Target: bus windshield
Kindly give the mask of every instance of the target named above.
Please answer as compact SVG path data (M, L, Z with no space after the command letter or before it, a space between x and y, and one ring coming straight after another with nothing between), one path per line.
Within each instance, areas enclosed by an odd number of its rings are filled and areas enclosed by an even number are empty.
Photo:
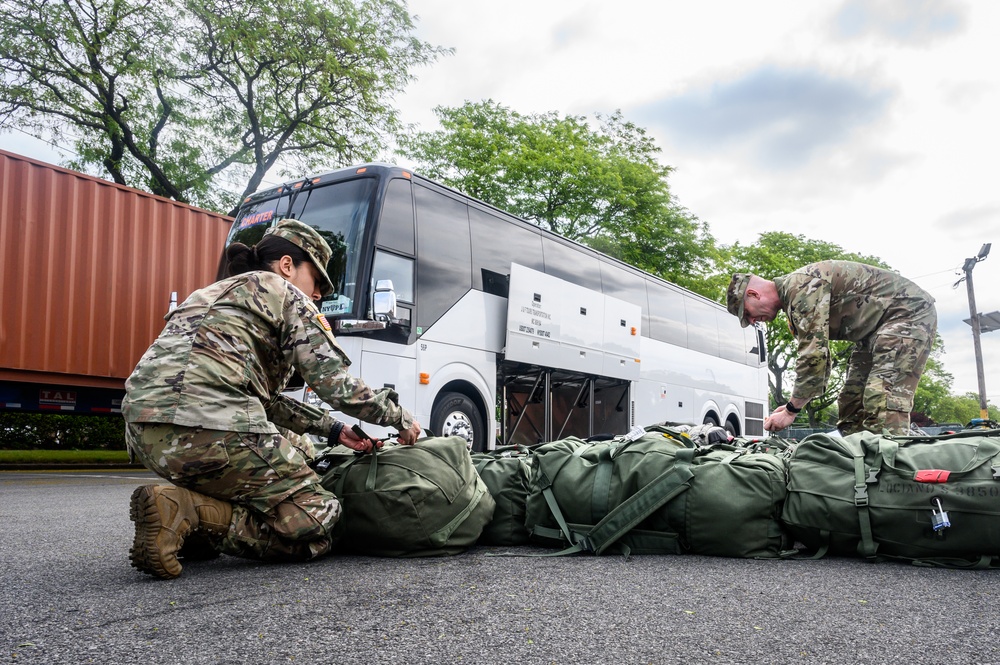
M227 243L239 242L252 246L263 237L264 232L282 218L287 217L297 219L313 227L326 239L332 250L331 259L327 266L327 272L334 286L334 293L323 298L318 305L322 314L337 316L353 312L359 294L357 290L365 254L362 247L364 233L377 183L376 178L360 178L351 180L329 183L255 202L241 209Z

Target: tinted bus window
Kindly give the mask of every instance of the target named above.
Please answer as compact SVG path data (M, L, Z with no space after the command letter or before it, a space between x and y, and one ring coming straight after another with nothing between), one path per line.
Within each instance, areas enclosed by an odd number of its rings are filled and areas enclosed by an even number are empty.
M714 356L719 356L720 350L717 310L708 303L695 298L687 298L685 302L685 308L687 316L688 332L688 348Z
M287 214L290 197L286 195L260 201L244 208L240 212L230 232L226 245L237 241L251 247L259 242L268 228Z
M413 293L413 259L396 255L377 249L372 274L372 282L373 290L378 281L391 280L397 300L410 303L414 302Z
M684 304L686 297L682 292L650 280L648 284L650 338L684 347L688 347L687 317Z
M468 213L468 207L465 203L419 185L414 185L414 198L416 206L418 263L417 270L417 326L424 329L430 326L471 289L471 243Z
M293 204L292 214L301 221L315 228L326 239L332 250L332 256L326 270L334 285L335 293L321 300L320 309L324 314L339 315L353 311L359 294L357 286L363 258L363 240L368 214L377 183L374 178L363 178L325 185L299 193Z
M748 340L744 330L737 319L726 311L716 310L718 327L720 334L720 357L744 364L756 364L756 356L749 354L750 349L754 346L752 340L748 345Z
M606 262L601 262L601 272L603 293L638 306L642 309L641 335L649 336L649 305L646 290L646 280L642 277L627 271L619 266Z
M543 271L542 248L540 234L485 211L470 206L469 213L471 230L473 263L476 269L473 279L474 289L483 290L483 269L502 275L510 275L510 264L516 263L539 271Z
M402 178L395 178L389 182L385 195L382 211L379 221L377 237L377 245L410 256L414 255L414 222L413 205L410 181Z
M600 262L597 257L573 246L566 246L550 238L543 238L543 248L545 273L582 286L598 292L602 291L600 267Z

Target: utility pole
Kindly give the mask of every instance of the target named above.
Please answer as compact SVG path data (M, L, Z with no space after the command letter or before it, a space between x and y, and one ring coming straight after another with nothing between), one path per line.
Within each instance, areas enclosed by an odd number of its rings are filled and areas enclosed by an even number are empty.
M980 417L985 420L988 416L984 371L980 337L981 333L980 320L975 300L972 276L972 270L978 262L985 260L989 253L992 243L985 243L980 250L977 257L966 258L963 269L965 273L970 311L970 321L972 329L977 372L980 406Z

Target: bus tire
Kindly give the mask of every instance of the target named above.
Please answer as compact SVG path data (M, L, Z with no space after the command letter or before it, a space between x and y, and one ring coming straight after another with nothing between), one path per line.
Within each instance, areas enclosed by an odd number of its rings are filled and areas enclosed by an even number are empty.
M470 452L481 452L485 450L485 428L482 417L473 401L465 395L460 393L450 392L441 395L437 401L431 415L431 431L440 436L460 436L466 439Z

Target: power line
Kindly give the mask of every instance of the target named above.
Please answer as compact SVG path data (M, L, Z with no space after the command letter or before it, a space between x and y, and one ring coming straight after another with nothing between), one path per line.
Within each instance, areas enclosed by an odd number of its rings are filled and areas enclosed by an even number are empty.
M79 158L79 154L73 151L68 149L63 145L56 143L53 141L42 138L19 127L9 126L4 128L5 129L21 133L33 139L50 146L61 153L65 153ZM65 132L74 140L78 140L78 137L73 137L69 132Z
M910 279L921 279L927 277L938 275L946 273L955 273L961 270L960 266L957 266L954 268L934 272L923 275L916 276Z

